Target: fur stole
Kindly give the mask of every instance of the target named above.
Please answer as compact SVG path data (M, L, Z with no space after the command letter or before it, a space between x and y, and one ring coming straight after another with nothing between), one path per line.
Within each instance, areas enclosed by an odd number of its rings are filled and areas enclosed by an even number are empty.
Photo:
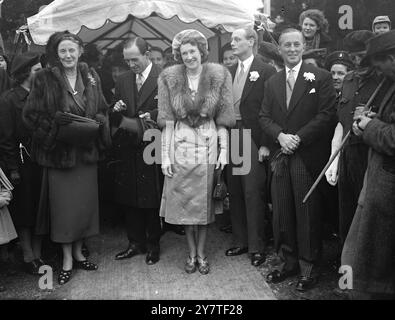
M176 65L166 68L161 74L158 80L158 106L159 110L158 119L158 125L163 128L166 124L166 121L183 121L187 123L192 127L196 127L209 120L214 119L217 125L229 127L233 126L235 122L233 103L232 85L231 76L228 70L221 65L214 63L205 63L203 67L199 82L198 90L193 101L184 65Z

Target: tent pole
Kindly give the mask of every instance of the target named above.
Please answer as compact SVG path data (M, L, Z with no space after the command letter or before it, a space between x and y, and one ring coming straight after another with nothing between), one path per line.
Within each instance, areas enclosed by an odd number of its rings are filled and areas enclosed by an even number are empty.
M89 44L95 43L97 41L114 31L130 21L132 17L133 16L128 16L128 18L123 22L113 27L109 30L108 30L103 34L90 41Z
M172 41L172 40L167 37L162 33L155 28L153 27L147 22L143 20L139 20L136 22L141 22L143 24L147 27L149 28L156 33L157 33L157 36L159 36L163 38L163 39L167 39L168 44L171 45Z
M102 48L102 49L106 49L107 47L111 45L115 42L119 40L120 40L124 41L125 40L121 38L127 34L131 33L135 35L137 37L138 35L132 31L129 30L127 31L118 37L119 38L112 41Z

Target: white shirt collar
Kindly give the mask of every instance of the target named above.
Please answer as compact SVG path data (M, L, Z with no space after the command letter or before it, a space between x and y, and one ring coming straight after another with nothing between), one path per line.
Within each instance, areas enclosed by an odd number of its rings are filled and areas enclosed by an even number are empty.
M294 70L294 75L295 81L298 77L298 76L301 66L303 62L302 59L296 66L291 69ZM285 66L286 76L287 79L289 75L289 71L292 70L287 66Z
M141 73L143 77L143 84L146 81L151 71L152 67L152 62L150 62L150 63L142 73Z
M252 54L250 57L243 61L242 60L244 69L245 72L249 70L252 63L254 59L254 55ZM240 70L240 65L241 61L239 58L238 63L238 73Z

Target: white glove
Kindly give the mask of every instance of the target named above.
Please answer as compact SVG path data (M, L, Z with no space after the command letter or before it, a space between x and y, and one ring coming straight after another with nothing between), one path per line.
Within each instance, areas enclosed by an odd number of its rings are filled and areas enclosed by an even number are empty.
M221 149L221 150L218 157L215 169L219 169L219 167L222 171L227 163L227 153L226 149Z
M217 169L221 168L222 171L228 162L227 156L228 148L228 133L225 127L219 126L217 130L219 149L220 150L215 169Z
M174 125L173 123L170 124L163 128L161 139L162 137L162 163L161 165L162 173L166 176L170 178L173 176L172 165L172 163L170 153L170 149L171 141L173 137Z
M339 154L334 160L330 166L325 173L326 178L328 183L333 186L334 186L337 184L338 178L338 168Z

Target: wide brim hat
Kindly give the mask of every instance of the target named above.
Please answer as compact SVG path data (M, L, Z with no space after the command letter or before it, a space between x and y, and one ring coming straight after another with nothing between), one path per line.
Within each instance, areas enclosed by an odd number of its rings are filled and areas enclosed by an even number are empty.
M335 51L328 55L325 62L325 69L330 70L333 65L336 64L341 64L346 66L347 68L352 69L355 67L353 62L348 52L344 51Z
M327 53L327 49L325 48L318 48L316 49L311 49L304 52L302 56L303 59L324 59Z
M40 62L40 54L32 52L27 52L22 54L15 56L12 62L11 70L10 72L12 76L13 76L18 73L29 67L31 67Z
M363 58L360 65L365 67L369 65L372 57L379 54L383 54L391 50L395 49L395 30L392 30L388 32L374 37L370 39L367 43L367 49L365 57Z
M174 36L172 43L172 51L173 55L175 54L177 50L179 50L180 47L184 39L189 38L193 38L196 42L201 44L205 46L206 50L208 50L208 43L207 39L202 33L197 30L193 29L187 29L180 32Z

